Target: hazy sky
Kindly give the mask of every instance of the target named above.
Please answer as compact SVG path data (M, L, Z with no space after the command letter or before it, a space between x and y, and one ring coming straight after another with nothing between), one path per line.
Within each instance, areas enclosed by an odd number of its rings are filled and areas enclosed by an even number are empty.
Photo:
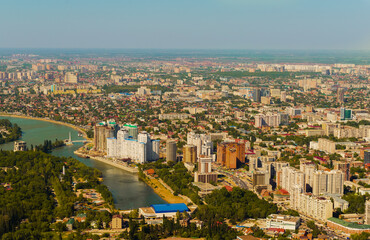
M0 48L141 48L181 48L204 49L370 49L370 0L0 0Z

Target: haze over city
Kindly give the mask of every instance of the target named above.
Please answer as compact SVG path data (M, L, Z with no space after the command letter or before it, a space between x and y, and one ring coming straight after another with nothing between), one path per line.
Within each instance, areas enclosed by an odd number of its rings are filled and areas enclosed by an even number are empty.
M149 0L80 0L76 1L68 0L58 1L40 0L36 1L20 0L2 1L1 5L0 26L2 30L0 36L0 47L5 48L110 48L209 49L332 49L359 50L370 49L370 32L367 26L370 22L370 16L367 12L370 8L370 2L366 0L349 1L345 0L257 0L188 0L184 1L162 0L155 1Z

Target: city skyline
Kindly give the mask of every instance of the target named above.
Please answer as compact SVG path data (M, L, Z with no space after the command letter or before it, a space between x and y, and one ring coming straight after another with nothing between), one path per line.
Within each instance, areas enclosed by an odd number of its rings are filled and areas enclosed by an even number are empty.
M370 33L362 28L363 23L370 21L367 11L370 6L369 1L359 0L355 4L344 1L302 1L284 0L278 1L266 0L262 1L238 0L228 1L224 0L184 1L174 1L162 0L154 2L146 0L138 1L84 1L68 1L58 2L42 1L30 2L21 0L2 3L3 13L0 17L1 26L4 34L0 39L0 48L107 48L170 49L294 49L315 50L319 49L370 50Z

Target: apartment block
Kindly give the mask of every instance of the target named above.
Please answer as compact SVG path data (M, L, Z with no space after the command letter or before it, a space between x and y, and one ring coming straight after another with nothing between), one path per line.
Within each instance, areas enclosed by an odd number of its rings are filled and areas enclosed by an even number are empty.
M245 163L245 146L243 143L229 142L222 142L224 143L219 143L217 146L217 162L229 169L236 169L240 163Z

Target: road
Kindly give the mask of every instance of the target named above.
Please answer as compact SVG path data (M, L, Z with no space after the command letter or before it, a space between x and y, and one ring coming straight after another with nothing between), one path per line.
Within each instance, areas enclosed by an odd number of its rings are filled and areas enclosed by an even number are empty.
M220 169L218 169L218 172L221 174L223 174L227 176L233 180L238 186L239 187L243 189L247 189L247 190L249 189L246 183L241 179L237 177L232 174L227 172Z

